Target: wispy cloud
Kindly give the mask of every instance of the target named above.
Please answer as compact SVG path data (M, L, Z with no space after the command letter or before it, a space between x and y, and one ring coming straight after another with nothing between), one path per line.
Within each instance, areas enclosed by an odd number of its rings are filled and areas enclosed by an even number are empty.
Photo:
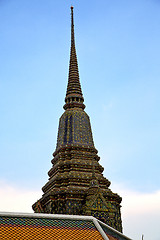
M159 218L160 220L160 190L154 192L148 193L144 193L133 191L120 184L114 184L113 183L112 188L113 191L118 193L122 198L122 221L124 229L124 234L125 234L134 239L141 239L141 235L144 234L144 239L147 240L153 239L155 240L159 240L160 233L159 222L160 224Z
M113 105L113 101L111 101L107 104L103 104L102 107L102 108L104 112L110 109L112 109L114 104Z
M3 182L5 181L0 180L0 211L11 212L33 212L32 209L32 204L41 197L42 194L41 191L37 191L24 189L16 187L9 183Z

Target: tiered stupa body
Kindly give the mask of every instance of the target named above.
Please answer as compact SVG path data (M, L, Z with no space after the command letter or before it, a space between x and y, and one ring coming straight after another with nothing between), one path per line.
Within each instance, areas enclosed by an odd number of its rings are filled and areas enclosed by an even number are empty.
M121 197L114 193L109 189L110 183L102 174L103 168L99 163L99 159L100 159L94 146L89 116L87 114L84 110L85 106L80 83L79 78L78 66L75 45L73 15L73 7L71 7L71 44L70 59L68 83L64 107L65 111L60 118L59 125L56 150L53 154L52 167L48 173L49 177L48 181L42 189L44 194L41 199L34 203L33 210L37 212L60 214L81 215L91 215L101 220L121 232L122 230L121 216L120 209Z

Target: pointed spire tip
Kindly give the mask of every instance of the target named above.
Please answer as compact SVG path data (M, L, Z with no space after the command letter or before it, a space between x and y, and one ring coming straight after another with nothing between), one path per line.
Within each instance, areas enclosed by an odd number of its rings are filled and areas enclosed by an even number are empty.
M84 101L80 83L79 79L79 75L77 58L75 45L74 30L74 24L73 11L73 7L71 4L71 43L70 58L69 69L68 82L66 95L64 109L72 108L77 107L75 108L80 108L84 109L85 107L85 105L83 103Z

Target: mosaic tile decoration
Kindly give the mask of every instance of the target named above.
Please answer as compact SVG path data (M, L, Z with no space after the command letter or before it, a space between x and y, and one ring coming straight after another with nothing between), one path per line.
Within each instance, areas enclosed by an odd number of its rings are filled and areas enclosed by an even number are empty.
M0 240L27 240L33 239L40 240L52 240L50 239L59 240L68 239L73 240L77 239L78 240L103 240L102 236L98 231L92 221L76 220L54 219L40 218L22 217L18 217L0 216Z
M71 109L73 110L68 110L64 112L60 119L59 124L58 134L57 141L57 149L68 144L72 144L77 145L94 147L92 133L89 116L86 113L86 112L80 109L79 110Z

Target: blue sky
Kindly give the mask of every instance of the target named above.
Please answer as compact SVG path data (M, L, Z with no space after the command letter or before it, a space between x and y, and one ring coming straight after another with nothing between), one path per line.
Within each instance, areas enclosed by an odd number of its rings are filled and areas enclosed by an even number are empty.
M143 199L148 204L146 209L153 205L160 197L159 193L160 189L160 149L159 145L160 139L160 50L160 4L159 0L112 1L104 0L82 1L50 0L45 1L39 0L29 1L19 0L0 0L0 108L1 112L0 125L0 146L1 160L0 179L1 187L16 189L19 193L24 190L34 192L38 192L47 180L47 173L51 166L52 154L55 150L59 118L62 114L67 83L70 46L70 7L72 3L74 8L76 44L81 84L86 106L86 111L90 117L95 145L101 158L101 164L104 168L104 174L113 184L113 188L123 197L122 210L127 205L136 209L136 205L131 204L131 199L136 198L138 203ZM138 237L141 230L137 228L137 233L127 230L132 228L124 218L124 230L129 236ZM149 236L153 236L152 231L148 232L148 225L143 225L147 235L145 240L150 240ZM152 211L153 219L150 224L156 226L156 216ZM125 215L133 222L133 213L129 215L126 210ZM127 204L123 193L131 205ZM158 240L158 232L154 239ZM1 208L4 212L9 210ZM148 201L152 195L152 201Z

